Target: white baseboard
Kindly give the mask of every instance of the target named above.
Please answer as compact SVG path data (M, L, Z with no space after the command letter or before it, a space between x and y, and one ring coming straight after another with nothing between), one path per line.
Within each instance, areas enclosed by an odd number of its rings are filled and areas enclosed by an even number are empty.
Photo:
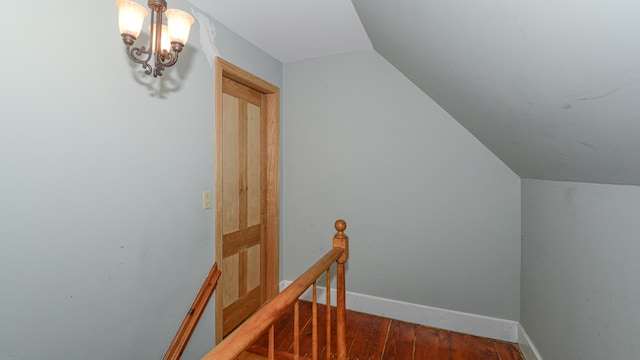
M514 343L518 342L519 322L495 318L432 307L393 300L351 292L347 292L346 299L348 309L356 311L395 319L432 327L490 338ZM326 294L326 288L317 286L317 298L319 303L325 304ZM311 290L308 290L301 298L305 300L312 300ZM331 303L336 304L336 290L331 288ZM284 280L280 284L281 291L292 282ZM535 358L527 358L527 360L535 360Z
M542 357L524 329L520 323L518 326L518 344L523 355L526 360L543 360Z

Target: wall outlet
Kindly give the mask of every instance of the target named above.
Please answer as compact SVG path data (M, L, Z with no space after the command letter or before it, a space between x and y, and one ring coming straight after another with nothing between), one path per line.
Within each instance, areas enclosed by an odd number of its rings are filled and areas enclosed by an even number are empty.
M211 191L204 191L202 195L202 203L203 209L207 209L211 208Z

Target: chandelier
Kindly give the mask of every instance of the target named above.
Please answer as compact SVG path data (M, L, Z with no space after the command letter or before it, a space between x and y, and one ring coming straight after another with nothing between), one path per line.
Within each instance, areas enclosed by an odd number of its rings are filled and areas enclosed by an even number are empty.
M173 66L178 61L178 55L184 47L189 36L191 26L194 22L194 18L186 12L175 9L167 9L167 2L163 0L148 0L148 6L151 10L150 24L149 28L150 34L150 43L148 47L132 47L140 33L144 19L148 14L147 9L132 0L117 0L116 4L119 11L119 26L122 38L126 46L126 53L132 61L141 65L147 75L154 73L154 77L162 76L163 70L167 67ZM163 25L163 14L166 14L167 25ZM153 58L153 67L150 63Z

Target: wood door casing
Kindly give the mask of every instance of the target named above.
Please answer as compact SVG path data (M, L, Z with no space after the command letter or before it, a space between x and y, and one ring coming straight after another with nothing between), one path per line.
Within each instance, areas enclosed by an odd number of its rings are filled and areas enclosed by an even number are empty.
M279 89L218 58L216 62L216 261L220 264L222 273L216 297L216 337L217 343L266 301L278 293L278 282L279 174Z

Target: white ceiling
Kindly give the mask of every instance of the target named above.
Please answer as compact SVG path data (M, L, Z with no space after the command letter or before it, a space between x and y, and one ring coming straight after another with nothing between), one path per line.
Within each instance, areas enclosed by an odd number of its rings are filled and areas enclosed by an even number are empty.
M283 63L359 50L372 50L372 45L360 21L351 1L344 0L192 0L193 4L221 22L238 34Z
M518 174L525 178L640 185L640 17L640 2L625 0L527 0L523 1L405 0L272 0L268 1L192 0L194 4L282 62L287 62L314 57L370 48L369 37L375 49L446 110Z

